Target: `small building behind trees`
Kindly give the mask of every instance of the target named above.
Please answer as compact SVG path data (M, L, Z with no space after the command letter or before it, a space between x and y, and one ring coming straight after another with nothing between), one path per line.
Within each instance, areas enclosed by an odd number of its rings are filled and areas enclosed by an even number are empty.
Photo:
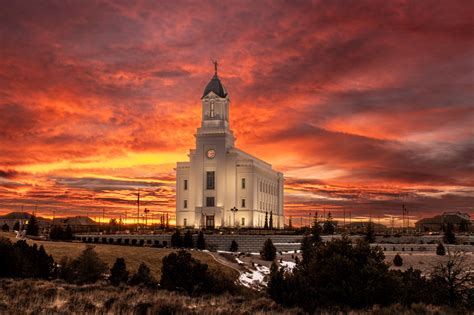
M435 216L430 218L424 218L416 222L415 225L416 230L423 232L437 232L444 231L448 224L451 224L455 232L467 232L473 229L473 225L469 214L460 212L445 212L440 215Z

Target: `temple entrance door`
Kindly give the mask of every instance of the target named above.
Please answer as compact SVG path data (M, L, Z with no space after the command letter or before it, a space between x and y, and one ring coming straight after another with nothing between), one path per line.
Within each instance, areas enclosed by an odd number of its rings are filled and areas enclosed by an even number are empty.
M206 228L209 229L214 229L215 227L215 222L214 215L210 216L206 216Z

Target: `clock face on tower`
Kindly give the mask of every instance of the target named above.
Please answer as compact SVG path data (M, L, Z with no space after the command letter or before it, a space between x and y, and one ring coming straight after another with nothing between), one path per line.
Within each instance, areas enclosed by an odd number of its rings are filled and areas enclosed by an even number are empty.
M209 149L206 153L207 158L209 159L213 159L216 155L216 153L214 149Z

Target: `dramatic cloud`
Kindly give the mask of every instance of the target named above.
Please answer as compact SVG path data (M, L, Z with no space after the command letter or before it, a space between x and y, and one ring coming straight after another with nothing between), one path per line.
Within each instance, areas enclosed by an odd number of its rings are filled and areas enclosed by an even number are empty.
M105 208L109 217L123 216L135 208L137 189L141 191L143 204L156 212L174 211L174 162L187 159L200 118L200 96L213 71L210 59L219 59L219 74L231 97L231 124L241 148L271 163L286 176L286 209L288 215L306 218L309 212L330 210L338 219L347 211L355 218L379 217L389 223L389 215L400 215L402 203L408 206L414 219L447 210L473 213L474 185L474 72L473 5L470 1L423 2L419 1L292 1L195 1L152 2L148 1L19 1L4 3L0 15L0 213L37 207L45 215L87 214L99 217Z

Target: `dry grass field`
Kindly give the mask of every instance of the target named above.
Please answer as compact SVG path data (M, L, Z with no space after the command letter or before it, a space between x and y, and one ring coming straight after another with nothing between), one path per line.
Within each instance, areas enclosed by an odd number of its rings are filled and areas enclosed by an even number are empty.
M305 314L299 309L282 307L263 295L254 292L250 295L232 295L226 294L217 296L207 295L199 297L192 297L184 294L162 290L153 290L137 287L113 287L101 284L78 286L65 283L61 281L45 281L23 280L0 279L0 314L161 314L293 314ZM439 307L420 304L415 304L408 308L396 304L389 307L382 308L377 306L366 310L318 310L317 314L388 315L410 315L423 314L427 315L452 314L459 314L454 310L444 307Z
M133 272L137 270L140 263L144 262L150 267L151 271L158 281L161 276L161 269L163 257L176 250L164 248L159 248L118 245L96 244L91 244L102 260L107 263L111 268L117 258L122 257L126 259L127 269ZM30 244L36 243L38 246L43 245L47 253L52 255L55 261L59 262L62 257L67 256L71 258L77 257L85 248L86 244L79 242L60 242L46 241L26 240ZM208 253L197 251L192 251L193 257L209 265L210 270L219 270L228 276L234 279L238 278L238 272L235 270L219 263ZM0 232L0 237L5 237L10 238L14 243L16 240L13 233L8 233Z

